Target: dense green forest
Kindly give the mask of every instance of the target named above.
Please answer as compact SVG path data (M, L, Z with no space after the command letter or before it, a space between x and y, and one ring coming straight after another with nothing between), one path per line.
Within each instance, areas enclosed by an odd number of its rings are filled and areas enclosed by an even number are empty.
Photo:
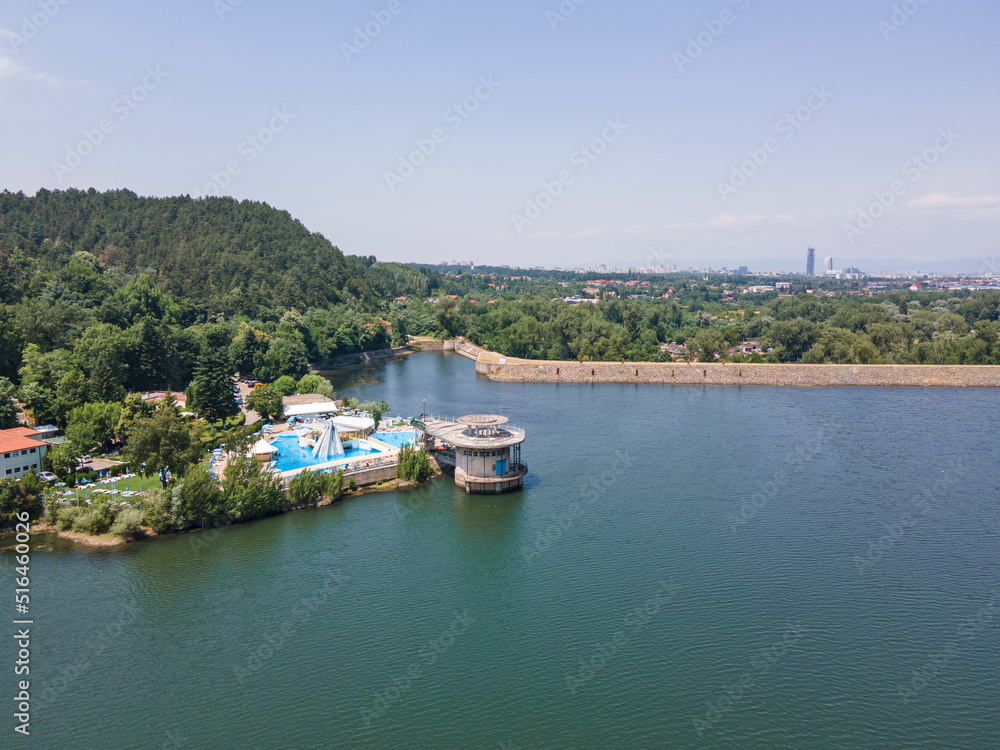
M213 421L233 411L224 387L234 372L271 383L284 375L300 380L312 361L404 343L407 335L461 336L504 354L531 358L653 361L670 357L664 346L676 342L687 358L709 361L720 358L783 362L1000 364L999 292L993 291L916 292L905 286L873 293L858 282L793 279L788 294L744 293L743 286L762 282L731 276L612 277L594 289L595 276L559 271L451 268L379 263L372 257L350 257L284 212L261 203L223 198L142 198L129 191L39 191L36 196L0 192L0 425L13 420L10 397L17 396L38 421L67 426L71 412L92 403L122 403L129 392L168 388L189 393ZM574 294L599 299L597 304L568 305L562 298ZM748 339L758 343L759 352L730 351Z
M321 235L310 233L287 213L262 204L229 199L141 198L128 191L42 191L33 197L5 192L0 195L0 379L0 397L9 395L11 384L39 421L65 425L70 411L86 403L121 401L127 392L169 388L184 392L200 371L234 372L270 382L285 374L301 378L310 362L348 353L383 348L391 344L383 316L399 316L386 301L401 295L427 295L435 276L400 264L377 264L374 258L347 257Z

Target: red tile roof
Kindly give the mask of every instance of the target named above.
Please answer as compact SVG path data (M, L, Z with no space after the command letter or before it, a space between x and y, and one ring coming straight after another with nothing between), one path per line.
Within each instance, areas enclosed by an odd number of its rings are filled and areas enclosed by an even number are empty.
M28 427L21 426L0 431L0 435L13 435L21 437L33 437L42 433Z
M46 444L20 435L10 433L15 432L18 428L11 430L0 431L0 454L8 452L17 451L33 448L47 448Z

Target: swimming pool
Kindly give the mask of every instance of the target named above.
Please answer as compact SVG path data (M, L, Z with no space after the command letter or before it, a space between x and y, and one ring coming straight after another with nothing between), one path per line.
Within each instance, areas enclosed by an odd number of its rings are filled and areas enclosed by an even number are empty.
M385 452L367 448L360 448L346 449L344 455L317 459L312 456L312 446L299 447L299 434L294 431L277 436L271 443L278 449L278 453L271 465L279 472L291 471L327 463L338 460L377 455Z
M393 432L374 432L371 437L380 441L388 444L398 449L410 444L415 444L417 439L417 433L413 431L397 431Z

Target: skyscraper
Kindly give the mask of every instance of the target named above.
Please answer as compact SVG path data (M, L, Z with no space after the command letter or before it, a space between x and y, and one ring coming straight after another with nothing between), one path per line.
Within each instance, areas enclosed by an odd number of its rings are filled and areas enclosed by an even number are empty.
M814 276L815 266L815 250L809 246L807 254L807 268L806 275L811 277Z
M832 272L834 269L834 262L832 257L826 257L825 260L825 268L826 272Z

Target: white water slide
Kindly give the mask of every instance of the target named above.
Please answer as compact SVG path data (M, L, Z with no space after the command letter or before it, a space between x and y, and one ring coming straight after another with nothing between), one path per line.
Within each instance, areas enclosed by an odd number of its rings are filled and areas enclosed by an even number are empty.
M328 423L322 430L316 441L312 454L314 459L325 459L344 455L345 452L336 427L332 424Z

